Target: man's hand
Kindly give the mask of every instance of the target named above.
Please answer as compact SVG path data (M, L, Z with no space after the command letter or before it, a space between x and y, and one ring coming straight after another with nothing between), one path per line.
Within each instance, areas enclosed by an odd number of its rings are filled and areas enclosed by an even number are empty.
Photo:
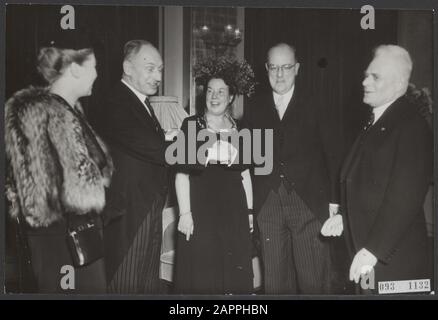
M337 214L338 214L339 208L339 204L333 203L329 203L329 211L330 217L332 217Z
M334 237L339 236L342 234L343 230L343 222L342 215L335 215L326 220L322 228L321 229L321 234L326 237L332 236Z
M208 152L207 156L206 165L212 160L218 162L222 164L227 164L229 167L232 164L237 156L238 151L233 145L226 141L219 140L214 143L211 148L208 148Z
M377 262L377 258L370 252L367 249L363 248L358 251L354 258L350 268L350 273L349 277L350 281L355 281L355 283L358 283L362 274L365 274L369 272L373 269Z
M180 130L178 129L170 129L165 132L165 140L168 141L173 141L173 140L178 134Z
M178 225L178 231L179 231L186 235L186 240L189 241L191 235L193 235L194 227L194 225L192 216L191 212L190 212L180 215Z

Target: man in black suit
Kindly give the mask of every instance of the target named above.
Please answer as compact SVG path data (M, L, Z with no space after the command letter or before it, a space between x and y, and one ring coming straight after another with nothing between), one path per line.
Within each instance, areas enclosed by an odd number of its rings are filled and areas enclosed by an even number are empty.
M364 274L374 271L375 293L379 281L430 279L428 260L426 225L423 210L423 203L432 175L433 153L432 133L424 117L420 115L418 107L410 103L405 94L407 90L412 67L412 62L408 52L399 46L391 45L382 45L375 50L373 59L366 70L363 83L364 93L363 101L372 108L372 115L368 124L360 134L346 159L341 172L342 207L345 212L345 227L352 255L352 261L350 269L350 279L358 283ZM366 283L371 290L373 284ZM373 279L369 276L363 279Z
M330 139L330 135L333 131L325 130L325 122L320 120L321 116L312 95L306 93L306 89L296 79L300 65L296 59L294 47L280 42L268 51L266 67L272 91L255 97L245 109L244 119L249 127L255 129L272 129L274 133L273 150L273 169L270 175L254 175L254 199L258 225L260 232L262 255L264 266L264 285L266 294L320 294L329 292L330 272L330 257L328 244L321 235L321 227L329 217L337 213L339 163L341 155L339 148L339 140Z
M133 40L126 43L124 49L123 74L122 79L107 96L104 120L103 134L110 147L116 170L107 196L107 204L104 215L106 226L104 232L108 287L109 293L159 293L159 275L163 208L168 185L167 171L165 159L166 140L171 140L176 133L174 131L164 134L147 97L156 93L161 82L163 63L159 51L148 42L143 40Z

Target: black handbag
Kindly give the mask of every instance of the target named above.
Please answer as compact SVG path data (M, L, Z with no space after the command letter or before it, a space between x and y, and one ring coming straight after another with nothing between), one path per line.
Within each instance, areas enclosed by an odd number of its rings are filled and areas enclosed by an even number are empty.
M84 220L83 217L79 217L75 215L71 214L67 216L69 221L68 235L67 239L73 262L76 267L80 267L88 265L103 257L104 255L104 246L102 233L97 224L96 219L87 215L86 220L78 224L75 220L79 219Z

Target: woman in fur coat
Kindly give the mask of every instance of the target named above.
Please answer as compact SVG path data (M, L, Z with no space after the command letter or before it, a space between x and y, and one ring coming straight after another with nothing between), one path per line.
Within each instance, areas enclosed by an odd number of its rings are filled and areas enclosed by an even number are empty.
M11 169L12 184L7 192L12 203L11 217L23 217L21 225L27 235L32 267L39 293L103 293L106 289L103 258L85 266L75 268L67 242L67 228L85 224L92 219L101 228L101 222L98 215L105 205L105 189L109 184L112 171L112 163L104 144L94 132L85 118L78 99L91 94L93 84L97 76L96 68L96 60L92 49L62 49L54 47L41 48L38 58L38 70L49 83L47 88L29 87L14 94L6 103L5 116L5 134L6 150Z

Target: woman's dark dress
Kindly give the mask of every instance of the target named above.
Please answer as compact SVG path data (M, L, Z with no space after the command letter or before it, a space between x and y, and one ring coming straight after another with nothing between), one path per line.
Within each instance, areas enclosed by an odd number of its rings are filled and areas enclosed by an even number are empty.
M195 294L251 294L253 289L253 277L251 259L251 237L249 226L246 196L242 183L241 172L247 168L241 165L233 165L229 167L220 164L207 166L200 164L195 165L180 165L176 171L188 173L190 177L190 202L194 225L194 231L188 242L184 233L178 232L177 241L175 287L176 293ZM188 133L188 121L196 121L196 132L205 127L205 122L202 117L194 116L186 119L183 123L181 128L185 135L187 145ZM204 142L197 142L197 148Z

